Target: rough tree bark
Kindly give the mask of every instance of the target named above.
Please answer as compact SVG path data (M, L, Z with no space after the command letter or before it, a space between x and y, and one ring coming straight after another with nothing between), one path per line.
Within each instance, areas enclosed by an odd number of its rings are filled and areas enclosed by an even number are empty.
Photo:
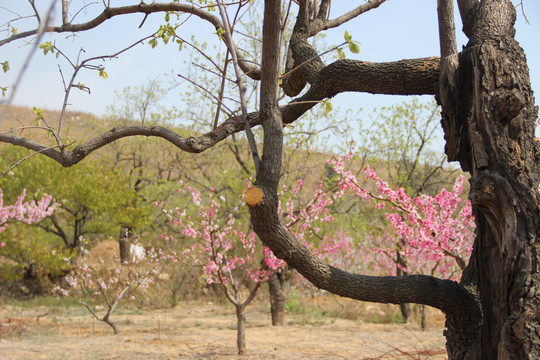
M287 267L279 272L274 274L268 281L272 323L273 326L283 326L285 323L285 312L288 299L289 298L291 281L293 277L292 275L294 270Z
M443 60L443 72L447 80L441 82L441 98L448 160L459 160L463 170L470 172L470 196L477 225L474 252L467 271L471 284L475 286L482 309L482 329L479 341L480 359L540 359L540 318L539 265L538 236L540 232L538 187L540 151L534 139L534 129L538 111L535 107L524 53L514 38L515 9L510 1L485 0L481 3L460 1L461 15L464 21L464 30L471 40L459 55Z

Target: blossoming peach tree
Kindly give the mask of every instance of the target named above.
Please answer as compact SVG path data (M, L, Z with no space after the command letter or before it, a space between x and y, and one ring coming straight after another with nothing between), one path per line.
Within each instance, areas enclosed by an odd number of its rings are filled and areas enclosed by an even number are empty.
M370 259L373 263L387 269L391 275L403 275L420 274L458 281L471 255L475 228L475 224L470 201L463 201L462 196L464 176L460 176L456 179L452 191L442 190L434 196L422 194L412 199L401 187L391 188L387 182L377 176L376 172L368 166L363 171L376 185L376 191L371 191L362 186L354 174L346 168L345 162L354 156L353 150L343 158L337 157L328 161L340 176L338 183L341 191L349 191L365 201L369 202L374 201L377 209L385 209L385 216L389 224L389 229L373 235L369 242L350 247L350 240L345 236L338 238L333 237L325 239L324 248L339 245L339 258L334 254L330 253L333 261L339 260L358 259L358 254L364 254L363 259ZM420 304L422 329L426 327L426 318L425 305ZM404 304L399 304L406 321L410 309ZM353 249L359 251L355 256L350 254ZM371 252L371 257L365 255Z
M220 211L226 203L225 196L217 194L212 188L206 197L202 197L198 190L180 181L180 192L191 193L192 200L197 209L197 215L191 215L184 209L177 208L173 210L164 209L173 225L180 229L183 236L195 241L182 252L181 259L191 266L201 266L206 284L218 284L222 289L226 297L235 307L237 318L237 343L239 355L245 353L245 309L255 297L261 285L286 266L285 262L276 258L267 247L258 248L255 232L246 230L242 221L238 205L231 210L225 209L225 217ZM282 185L281 194L289 193L290 197L283 206L280 201L278 208L279 215L286 217L286 228L307 245L311 236L320 231L318 224L333 220L327 206L333 201L322 189L322 182L318 187L313 197L304 203L293 200L304 183L299 179L292 190L286 185ZM247 294L243 294L241 285L245 283L248 278L252 283ZM157 206L164 207L164 203L158 203ZM248 179L247 187L252 186ZM173 236L166 236L171 240Z
M372 248L373 252L393 260L390 263L381 258L380 263L390 268L394 274L398 268L405 274L427 274L457 280L457 276L465 267L472 250L475 226L470 201L463 201L462 197L464 176L460 176L456 179L452 191L442 190L434 196L422 194L412 199L401 187L392 188L368 166L363 170L367 177L375 182L377 191L373 192L363 187L351 171L346 168L345 161L350 155L344 158L336 157L329 162L340 176L338 184L343 191L349 190L364 201L375 201L377 209L386 209L385 214L391 228L379 237L379 245Z
M3 192L0 188L0 233L4 231L9 222L22 222L28 224L36 223L40 221L44 218L50 216L54 210L56 206L55 204L51 204L51 196L46 196L37 202L33 201L24 201L26 194L26 190L23 190L22 194L18 197L16 202L12 205L4 206L3 199ZM0 247L5 247L5 242L0 242Z

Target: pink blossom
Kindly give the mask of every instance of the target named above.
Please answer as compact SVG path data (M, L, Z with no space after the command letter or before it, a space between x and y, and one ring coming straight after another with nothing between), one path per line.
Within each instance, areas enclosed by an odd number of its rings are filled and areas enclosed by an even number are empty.
M21 194L17 199L14 205L4 206L3 201L3 193L0 188L0 233L6 228L7 223L14 221L17 221L29 224L37 223L46 217L51 216L53 211L55 210L56 204L51 204L52 197L50 195L42 197L37 203L35 201L27 202L23 202L26 195L26 191L24 188ZM6 246L3 242L1 247Z
M421 195L414 199L410 198L402 188L392 188L383 180L369 166L364 169L365 174L374 181L377 187L377 192L373 193L362 187L354 175L346 169L344 162L339 157L329 161L341 178L338 183L343 190L349 190L362 199L376 201L376 209L383 209L387 203L386 215L393 232L383 235L378 242L382 244L393 243L394 245L383 250L379 248L375 253L392 269L398 268L407 273L427 273L431 274L435 271L443 276L453 278L457 273L458 258L462 264L469 256L475 228L470 202L463 203L460 195L463 190L464 176L457 177L451 193L443 188L436 196ZM401 258L406 260L407 266L394 262L388 262L387 259L394 259L398 250Z

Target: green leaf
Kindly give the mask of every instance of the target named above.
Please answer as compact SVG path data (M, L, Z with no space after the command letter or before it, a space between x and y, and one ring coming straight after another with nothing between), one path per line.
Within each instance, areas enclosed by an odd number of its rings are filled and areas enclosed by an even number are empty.
M169 22L170 20L170 14L168 11L165 16L165 21Z
M44 117L43 113L43 109L41 108L39 108L33 107L33 111L37 116L35 120L35 121L38 127L39 126Z
M346 42L349 43L352 41L352 36L347 32L349 31L345 31L344 36Z
M2 92L2 96L5 97L6 92L8 88L9 87L0 87L0 89Z
M349 50L353 53L358 54L360 50L359 46L357 42L352 41L350 42L349 43Z
M54 44L53 44L49 41L43 43L39 46L41 50L42 48L44 53L46 55L49 51L52 53L54 53Z
M99 70L99 76L103 78L103 79L107 79L108 78L108 74L105 72L105 68L104 67L100 67Z
M14 27L13 27L11 31L12 33L12 35L17 35L18 33L18 29Z
M157 40L158 39L154 38L150 40L149 39L149 43L152 47L152 49L156 47L157 45Z
M325 101L324 105L325 107L325 114L328 114L332 109L332 103L328 101Z
M339 47L338 50L338 56L339 60L343 60L345 58L345 54Z
M10 62L6 61L2 63L2 67L4 72L5 73L10 70L9 63Z
M224 30L221 28L219 28L216 33L221 41L223 36L225 34L225 30Z

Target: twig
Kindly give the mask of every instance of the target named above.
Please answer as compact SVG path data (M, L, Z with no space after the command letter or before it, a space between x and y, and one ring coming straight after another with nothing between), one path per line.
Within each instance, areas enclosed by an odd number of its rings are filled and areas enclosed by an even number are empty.
M219 121L219 117L221 109L222 103L225 87L225 83L227 79L226 75L227 73L228 60L229 56L229 52L226 53L226 54L223 71L221 86L219 96L219 102L218 102L214 121L213 128L213 129L217 128L218 123Z
M16 79L14 83L9 97L0 117L0 129L2 126L2 124L8 113L10 106L13 101L17 89L22 80L23 75L25 72L36 50L39 46L40 41L53 18L54 6L57 0L52 0L46 13L45 18L41 21L37 32L38 35L26 58Z
M57 145L49 147L48 147L41 150L42 151L37 151L27 156L16 162L14 162L14 164L0 174L0 178L24 161L25 161L35 155L47 150L56 148L59 146Z
M42 314L37 315L36 318L36 322L39 323L39 319L42 317L48 316L50 314L51 310L49 309L48 311Z
M236 47L232 38L232 30L223 4L221 0L218 0L217 2L225 30L224 36L227 40L228 48L233 60L234 67L237 78L237 82L239 89L240 98L241 102L242 116L248 141L252 154L253 160L255 165L256 173L259 173L260 163L261 163L254 137L248 118L247 104L245 96L246 89L242 77L242 75L238 60Z
M178 74L178 76L184 79L192 84L198 88L202 90L214 99L218 104L222 104L223 108L224 106L230 114L234 114L235 113L224 104L222 102L219 98L212 94L209 90L205 88L201 85L190 79L180 74Z

